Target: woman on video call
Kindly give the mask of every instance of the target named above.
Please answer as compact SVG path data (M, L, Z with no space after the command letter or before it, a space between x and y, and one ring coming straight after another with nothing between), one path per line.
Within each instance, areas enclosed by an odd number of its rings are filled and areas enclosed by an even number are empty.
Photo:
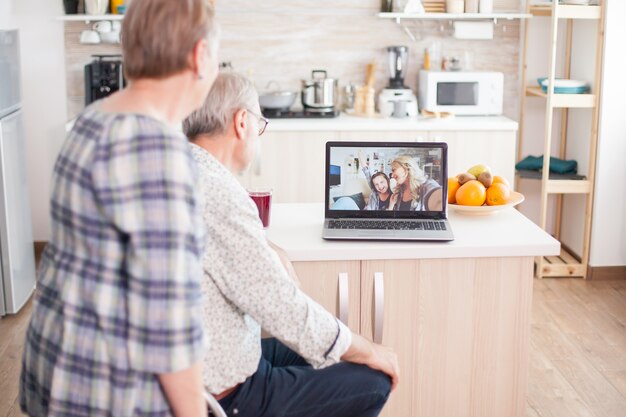
M364 210L389 210L389 206L391 194L391 189L389 177L385 173L380 171L372 175L369 169L369 157L366 162L361 156L360 158L360 165L363 167L362 170L367 180L372 193L371 193L367 204L364 208Z
M404 155L395 158L391 164L391 178L395 179L396 185L390 198L389 209L394 211L441 210L442 206L442 190L440 185L432 179L427 179L414 158L409 156Z

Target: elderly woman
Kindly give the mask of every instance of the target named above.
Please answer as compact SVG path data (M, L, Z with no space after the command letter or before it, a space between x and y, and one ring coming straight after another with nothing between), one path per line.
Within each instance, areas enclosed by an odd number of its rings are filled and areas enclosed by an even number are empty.
M204 351L200 290L202 234L201 218L198 213L190 151L185 137L177 129L183 119L202 104L217 74L217 39L212 10L205 0L133 0L124 19L122 33L125 70L129 87L90 106L79 115L60 152L54 168L51 202L52 236L42 257L32 315L26 336L20 390L20 406L30 416L80 415L85 416L206 416L201 377L201 361Z
M426 178L423 172L419 167L415 158L406 155L402 155L394 159L391 164L392 171L391 176L397 182L390 199L389 210L400 211L431 210L442 210L442 191L440 186L436 181Z
M248 79L233 73L222 73L218 77L203 107L191 115L184 123L183 128L191 142L192 152L200 173L197 186L204 198L203 211L209 242L203 256L204 277L202 288L205 298L206 333L211 342L205 359L204 380L210 392L214 394L229 415L256 416L331 416L338 417L377 416L384 405L391 387L396 385L398 376L396 355L387 348L374 344L351 332L348 328L301 291L268 243L255 205L233 174L245 169L252 160L267 122L260 114L257 94ZM277 338L261 340L261 327Z

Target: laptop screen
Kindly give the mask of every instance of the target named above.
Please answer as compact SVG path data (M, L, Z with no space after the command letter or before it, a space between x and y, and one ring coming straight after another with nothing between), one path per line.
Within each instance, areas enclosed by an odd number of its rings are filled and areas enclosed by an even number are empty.
M446 218L447 192L447 145L443 143L430 143L404 142L400 143L380 142L328 142L326 146L326 216L336 218L340 217L387 218Z

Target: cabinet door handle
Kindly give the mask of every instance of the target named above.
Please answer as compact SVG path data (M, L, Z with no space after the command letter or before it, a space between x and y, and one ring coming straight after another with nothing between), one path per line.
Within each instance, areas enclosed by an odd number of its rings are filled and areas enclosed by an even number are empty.
M374 327L373 338L375 343L381 344L383 337L384 308L384 276L382 272L376 272L374 275Z
M348 273L339 273L338 281L339 315L339 319L346 325L348 325L349 311L349 292Z

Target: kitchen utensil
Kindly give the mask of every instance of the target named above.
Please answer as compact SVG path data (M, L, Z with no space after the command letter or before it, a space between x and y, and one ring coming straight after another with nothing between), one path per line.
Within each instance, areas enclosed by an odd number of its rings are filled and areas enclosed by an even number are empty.
M294 103L299 93L290 91L285 91L280 89L280 85L275 81L270 81L265 88L270 91L264 93L259 96L259 104L262 109L279 110L288 110ZM269 90L272 85L277 87L273 90Z
M78 10L79 0L64 0L64 6L65 14L77 14Z
M464 0L446 0L446 12L448 13L459 14L464 13L465 5L465 4Z
M371 63L367 65L366 70L366 86L370 88L373 88L375 83L375 73L376 65L375 63Z
M478 13L479 7L479 0L465 0L465 13Z
M350 111L354 110L356 91L355 86L351 83L350 83L344 87L343 94L343 98L342 107L343 111Z
M108 43L113 44L120 43L120 32L116 32L110 31L112 32L108 32L100 33L100 37L103 43Z
M84 0L85 9L85 13L91 15L101 15L105 14L108 6L108 0Z
M333 111L336 105L336 94L337 80L332 78L328 78L326 70L313 70L311 76L311 80L302 80L302 85L301 100L304 108L310 111Z
M99 33L93 30L86 30L82 32L81 31L80 39L80 43L85 44L97 44L101 42L101 39Z
M492 13L493 11L493 0L479 0L479 12L482 13Z
M123 7L125 2L125 0L111 0L111 13L114 14L123 14L121 13L120 12L120 7Z
M508 208L513 207L523 202L525 199L524 195L518 192L511 191L511 195L507 203L503 205L489 206L488 205L482 206L466 206L455 204L448 204L448 207L452 210L462 214L479 216L484 215L490 215L492 214Z
M94 30L100 33L104 33L111 32L112 30L112 23L113 22L104 20L105 21L99 21L93 24L93 30Z
M589 84L583 81L567 79L554 79L554 94L581 94L588 93L590 89ZM548 85L548 77L541 77L537 79L537 80L542 89L543 93L547 93Z

